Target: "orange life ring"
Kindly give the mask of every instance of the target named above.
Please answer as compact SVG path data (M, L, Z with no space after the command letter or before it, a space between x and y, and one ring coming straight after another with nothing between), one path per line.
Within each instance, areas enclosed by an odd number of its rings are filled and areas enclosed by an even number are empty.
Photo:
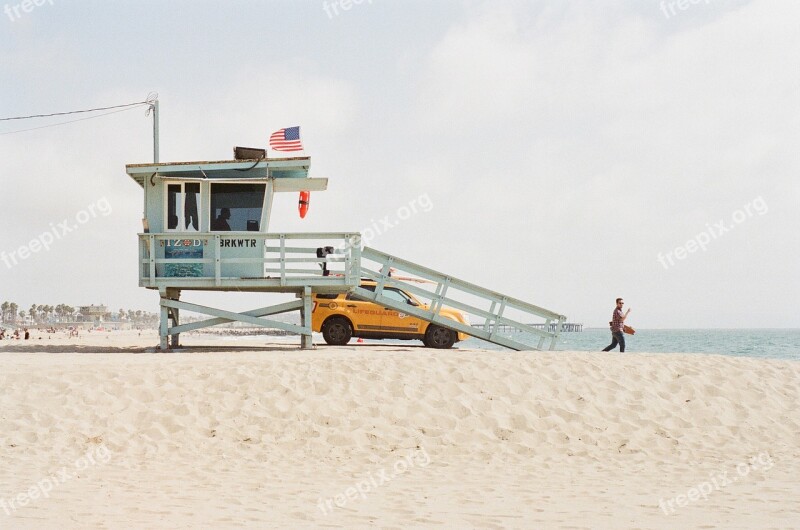
M299 197L298 210L299 208L299 214L301 218L304 218L309 208L310 200L310 191L301 191Z

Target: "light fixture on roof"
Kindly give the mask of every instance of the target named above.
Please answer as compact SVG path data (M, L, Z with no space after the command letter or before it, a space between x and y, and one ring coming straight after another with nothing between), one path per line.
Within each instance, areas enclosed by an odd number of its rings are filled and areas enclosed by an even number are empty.
M234 149L234 160L254 160L266 158L266 149L256 148L240 147L236 146Z

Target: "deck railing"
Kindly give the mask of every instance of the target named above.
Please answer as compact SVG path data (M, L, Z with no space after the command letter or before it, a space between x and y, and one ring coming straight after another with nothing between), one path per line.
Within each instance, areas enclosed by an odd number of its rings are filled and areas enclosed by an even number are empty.
M357 287L353 291L358 297L469 335L516 350L545 349L555 349L566 316L500 293L496 292L371 248L365 247L362 251L361 275L377 282L374 290ZM398 287L420 299L427 307L422 309L383 295L384 287ZM454 321L441 315L441 311L444 306L457 309L472 319L479 319L483 322L480 328ZM545 321L537 324L524 324L523 320L529 322L531 318L538 318ZM403 277L407 273L414 277Z
M360 233L268 233L246 232L188 232L184 233L139 233L140 251L140 285L146 287L173 287L205 289L246 288L270 288L314 286L316 288L352 287L358 284L360 267ZM334 252L318 257L318 249L327 247Z

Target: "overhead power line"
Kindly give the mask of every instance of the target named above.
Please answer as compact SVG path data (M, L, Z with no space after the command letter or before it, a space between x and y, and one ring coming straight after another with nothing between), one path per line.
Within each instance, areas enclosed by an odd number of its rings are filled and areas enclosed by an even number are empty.
M130 107L100 114L92 116L51 124L35 127L5 132L0 133L0 136L25 132L47 128L54 127L101 117L121 112L132 110L135 107Z
M45 114L0 118L0 122L16 120L22 120L87 113L107 111L97 115L56 123L35 127L5 132L0 133L0 136L19 133L63 125L91 119L126 111L144 105L148 105L148 112L153 106L158 97L158 93L150 93L145 101L95 108Z
M149 101L138 102L112 106L106 107L71 111L45 114L39 114L35 115L0 118L0 121L22 120L36 118L40 118L66 115L102 111L142 105L151 105L153 102Z

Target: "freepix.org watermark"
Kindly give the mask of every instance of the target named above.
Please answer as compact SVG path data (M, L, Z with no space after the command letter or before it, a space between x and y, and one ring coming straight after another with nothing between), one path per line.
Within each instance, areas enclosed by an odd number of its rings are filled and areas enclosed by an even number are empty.
M82 471L92 466L107 463L111 457L111 453L105 445L102 444L92 448L74 462L72 468L63 467L55 474L44 478L40 480L26 490L8 499L0 497L0 508L9 517L18 510L41 498L48 498L55 487L64 484L76 476L70 471Z
M48 250L57 241L62 239L68 234L76 230L82 225L99 216L107 216L111 214L112 208L107 198L103 197L76 213L74 217L75 222L71 223L68 218L59 223L50 223L50 229L15 250L7 251L0 251L0 259L9 269L27 259L32 255L39 252Z
M675 513L676 506L680 508L688 506L690 503L699 501L700 499L707 500L709 495L747 476L752 472L765 472L772 468L774 464L768 453L764 452L750 458L747 462L740 462L735 467L735 473L730 472L729 470L711 473L708 480L688 489L687 493L665 500L660 498L659 506L666 516Z
M323 11L325 12L330 19L332 19L340 14L340 11L348 11L356 5L360 5L364 3L372 4L374 0L324 0L322 4Z
M366 246L375 238L385 233L416 214L420 212L426 213L431 211L433 204L428 194L424 193L407 204L398 208L393 219L389 214L377 220L373 219L370 220L370 225L361 230L362 245Z
M415 467L425 468L430 464L431 460L424 448L418 448L396 461L389 471L385 467L375 473L371 473L366 477L335 496L324 499L320 498L317 505L323 515L329 515L336 507L343 508L351 501L362 500L366 499L368 493L386 484Z
M407 205L402 206L397 209L394 215L388 214L378 220L370 219L370 224L360 231L361 236L360 240L361 246L368 246L371 241L407 220L420 212L427 213L432 210L433 204L428 194L425 193L409 201ZM336 248L337 253L341 253L351 245L346 242L342 242Z
M768 212L768 207L763 197L759 196L736 211L731 216L732 222L727 224L725 220L720 220L713 224L706 224L706 229L697 234L682 245L665 254L660 253L656 256L658 261L666 270L675 265L677 261L684 260L691 254L699 250L706 251L709 244L748 219L757 215L761 216Z
M665 17L668 19L677 14L677 11L685 11L692 5L703 3L708 4L713 0L662 0L660 4L661 10Z
M37 7L47 4L54 5L54 0L24 0L15 4L5 4L3 10L10 20L13 22L21 18L25 14L32 12Z

